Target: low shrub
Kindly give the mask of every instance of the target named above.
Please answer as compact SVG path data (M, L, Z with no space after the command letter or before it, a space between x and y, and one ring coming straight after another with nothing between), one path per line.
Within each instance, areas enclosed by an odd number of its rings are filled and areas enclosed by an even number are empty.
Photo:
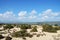
M37 32L37 27L35 27L37 26L33 27L31 31L29 32Z
M23 24L21 24L20 27L22 29L31 29L31 25Z
M32 36L34 35L29 35L30 38L34 37Z
M14 37L30 37L31 35L29 32L28 34L26 30L20 30L22 31L15 32L11 35Z
M12 40L12 38L8 36L7 36L5 40Z
M40 37L40 34L37 34L37 37Z
M43 27L43 31L48 32L56 33L58 29L58 28L55 27L55 29L52 25L46 24L41 27Z
M9 25L4 26L4 29L8 29L15 28L13 26L8 24Z
M23 40L26 40L25 36L24 38L23 36Z
M0 39L3 39L5 37L1 35L0 34Z

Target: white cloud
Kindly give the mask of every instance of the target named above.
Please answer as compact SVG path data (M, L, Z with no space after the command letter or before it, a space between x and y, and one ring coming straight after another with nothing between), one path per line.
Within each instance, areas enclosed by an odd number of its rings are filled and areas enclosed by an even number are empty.
M23 17L26 15L27 11L20 11L18 14L18 16Z
M42 16L49 15L51 15L52 11L51 9L48 9L42 12Z
M18 14L18 20L21 20L26 19L27 11L20 11Z
M0 14L0 18L2 15L3 14Z
M60 19L60 12L53 12L52 9L48 9L46 10L39 14L39 12L36 16L37 11L36 13L36 10L32 10L29 15L29 13L26 12L28 11L21 11L17 14L19 15L17 16L11 11L7 11L3 13L0 13L0 21L7 21L7 20L11 22L24 21L28 21L26 20L30 21L34 20L32 21L42 21L51 20L55 20L53 19L57 20Z
M43 11L43 13L48 14L52 12L52 9L48 9L45 11Z
M30 13L30 16L29 14L28 19L33 19L37 18L37 14L36 16L37 12L36 10L32 10Z
M6 11L3 15L3 17L10 18L14 17L15 15L15 13L14 15L12 11Z
M30 15L35 15L37 13L36 10L32 10L30 13Z
M0 16L0 22L3 21L1 22L13 21L16 19L15 16L16 15L12 13L14 12L8 11L4 12L6 13L1 13Z
M44 17L41 18L44 19L48 18L48 16L44 16Z
M52 16L58 16L59 15L58 11L57 13L51 13Z
M38 15L40 16L45 16L50 14L51 16L52 10L53 9L48 9L44 11L41 11L43 12Z
M20 20L22 20L28 18L26 17L16 17Z
M38 17L36 16L30 16L27 18L32 19L34 19Z
M52 9L46 9L48 10L44 11L37 16L41 17L41 19L45 21L45 20L50 19L50 20L55 18L55 17L59 16L59 12L53 12Z

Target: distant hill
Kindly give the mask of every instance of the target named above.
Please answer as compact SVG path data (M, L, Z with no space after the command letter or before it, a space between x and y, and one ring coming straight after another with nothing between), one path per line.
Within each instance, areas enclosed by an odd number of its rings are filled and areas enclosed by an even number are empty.
M56 24L60 25L60 21L53 21L49 22L38 22L38 24L49 24L53 25Z
M9 22L11 23L1 23L0 21L0 24L52 24L50 25L56 24L60 25L60 21L52 21L50 22L23 22L13 23Z

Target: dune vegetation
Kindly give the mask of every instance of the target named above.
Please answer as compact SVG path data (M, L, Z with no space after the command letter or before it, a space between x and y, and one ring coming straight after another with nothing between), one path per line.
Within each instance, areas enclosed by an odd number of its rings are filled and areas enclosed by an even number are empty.
M53 33L57 33L58 30L60 30L60 26L56 24L54 25L46 24L38 25L34 24L36 25L24 24L0 24L0 39L4 39L5 37L5 40L12 40L14 38L21 38L25 40L26 40L26 37L32 38L35 34L37 38L38 37L46 35L44 36L48 35L47 34L43 32ZM2 33L3 33L3 34L2 35Z

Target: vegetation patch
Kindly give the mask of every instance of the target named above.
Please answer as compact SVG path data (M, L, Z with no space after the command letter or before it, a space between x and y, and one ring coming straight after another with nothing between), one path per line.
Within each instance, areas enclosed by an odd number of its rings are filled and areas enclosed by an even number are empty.
M31 35L32 34L28 33L27 32L24 28L23 30L16 32L11 35L14 37L31 37Z
M37 27L36 26L32 28L31 32L37 32Z
M31 25L25 24L21 24L20 27L22 29L31 29Z
M60 27L56 26L56 27L51 26L53 25L46 24L41 27L43 27L43 31L48 32L56 33L58 29L59 31L60 29ZM57 24L56 23L56 25L57 25Z
M12 38L8 36L7 36L5 40L12 40Z
M5 26L4 25L4 29L9 29L14 28L12 25L8 24Z
M3 39L5 37L1 35L0 34L0 39Z

